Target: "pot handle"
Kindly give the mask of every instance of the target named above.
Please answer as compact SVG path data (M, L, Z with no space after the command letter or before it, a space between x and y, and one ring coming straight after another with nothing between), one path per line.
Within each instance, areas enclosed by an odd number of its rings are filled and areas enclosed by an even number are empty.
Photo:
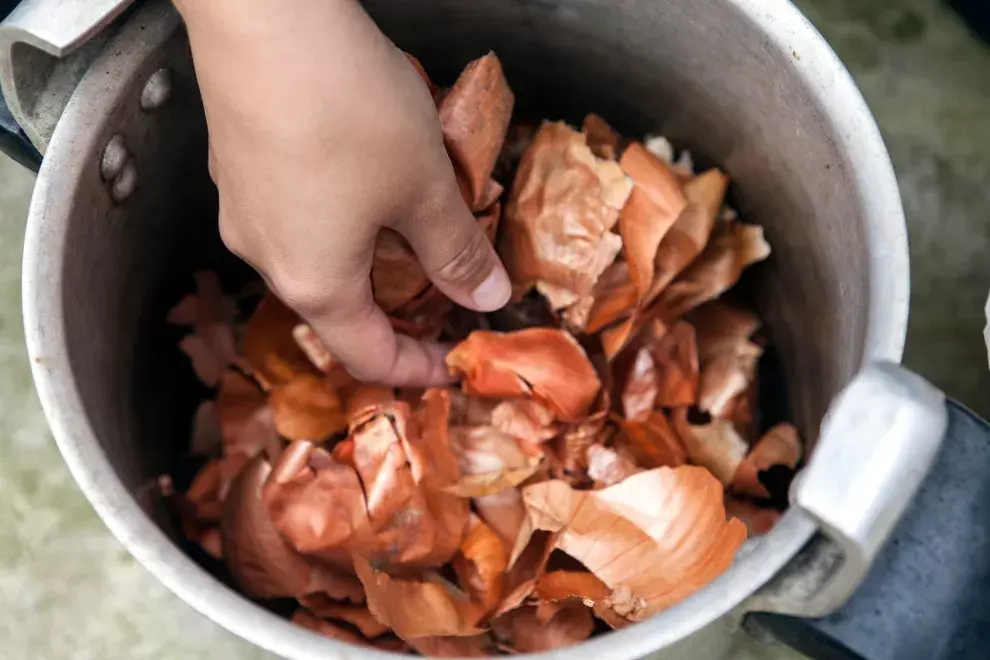
M846 407L866 414L873 405L855 383L848 391L865 397L861 402L849 402L844 393L834 407L826 426L839 425L862 443L886 446L886 451L872 452L873 464L860 463L861 454L827 450L832 438L824 430L819 450L831 460L848 456L852 463L832 462L832 494L817 492L804 483L796 483L791 498L822 525L822 530L782 574L753 598L750 609L764 612L749 615L745 626L765 632L813 658L844 660L965 660L985 657L990 644L990 425L957 403L945 400L933 387L902 369L886 366L885 387L900 382L913 401L897 414L901 428L876 429L866 420L846 415ZM834 506L836 496L855 510L851 518L860 522L852 527L869 533L859 535L875 552L849 555L848 526L837 539L828 516L844 510ZM903 482L897 489L906 498L884 511L873 506L876 494L891 491L888 479L898 474L888 466L899 465ZM913 466L901 460L904 454L917 456ZM882 411L888 409L885 395L877 407ZM869 529L870 519L878 521L876 527ZM884 529L892 533L885 542ZM810 474L811 481L823 475Z
M40 154L44 154L56 125L77 84L110 35L106 28L132 4L133 0L23 0L9 14L0 26L0 89L9 114Z
M809 617L825 616L836 610L853 594L918 490L937 453L945 433L947 416L944 395L923 379L897 365L879 362L863 369L832 403L821 425L821 433L809 463L796 477L790 492L791 510L805 519L806 526L817 526L820 533L776 577L746 602L746 609Z

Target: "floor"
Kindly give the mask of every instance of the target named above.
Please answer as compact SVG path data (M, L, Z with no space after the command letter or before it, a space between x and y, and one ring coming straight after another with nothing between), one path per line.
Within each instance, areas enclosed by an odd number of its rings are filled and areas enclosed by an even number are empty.
M909 223L913 267L912 315L905 363L983 415L990 415L990 374L982 333L990 276L986 263L990 190L990 49L977 40L936 0L796 0L848 65L878 118L898 172ZM192 657L255 659L272 657L240 641L192 611L139 567L105 529L74 485L53 444L31 384L20 316L20 247L33 176L10 161L0 162L0 463L0 602L5 612L0 617L1 657L11 660L95 660L124 657L168 660ZM733 658L795 658L782 648L762 646L743 636L727 638L721 630L710 630L699 643L692 657L716 657L712 646L729 647Z

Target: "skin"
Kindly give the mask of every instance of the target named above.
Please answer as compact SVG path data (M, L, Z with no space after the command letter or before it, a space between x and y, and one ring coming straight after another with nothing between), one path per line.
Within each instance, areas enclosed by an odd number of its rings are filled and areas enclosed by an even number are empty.
M219 226L225 245L259 271L273 291L313 326L331 352L359 379L396 385L431 385L449 382L444 347L396 335L372 296L370 274L375 238L382 227L396 230L409 241L433 282L456 303L482 312L503 307L512 292L509 279L492 247L462 199L443 142L437 115L430 93L404 55L383 34L355 0L174 0L187 25L210 133L210 170L220 195Z

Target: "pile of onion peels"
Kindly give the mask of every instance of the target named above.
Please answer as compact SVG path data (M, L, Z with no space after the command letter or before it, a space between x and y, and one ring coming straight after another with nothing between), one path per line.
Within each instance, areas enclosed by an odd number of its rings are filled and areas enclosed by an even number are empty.
M770 255L760 227L742 223L724 203L728 178L716 168L696 175L686 154L676 161L665 139L626 140L594 114L579 131L563 123L511 124L513 96L494 53L469 64L452 88L442 92L411 57L434 96L446 143L464 198L492 238L513 279L515 298L505 309L487 316L456 307L432 285L403 237L387 231L380 235L371 274L376 300L402 334L455 344L446 361L459 387L398 390L355 381L293 312L268 292L246 317L243 297L226 295L214 273L197 273L196 290L173 308L168 321L192 329L180 344L199 378L216 392L195 414L191 452L206 461L187 488L161 481L187 538L224 563L243 593L257 599L294 599L293 622L329 637L359 645L446 658L543 651L578 643L597 632L633 624L676 604L726 571L746 536L766 533L779 517L762 476L776 465L793 472L801 458L802 442L790 423L758 433L757 366L763 352L760 319L724 297L746 267Z

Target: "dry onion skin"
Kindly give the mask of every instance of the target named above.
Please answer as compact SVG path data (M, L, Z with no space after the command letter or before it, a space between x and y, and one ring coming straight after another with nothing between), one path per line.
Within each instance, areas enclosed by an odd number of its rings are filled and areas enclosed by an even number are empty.
M432 93L461 192L508 266L516 296L505 309L486 316L457 308L430 283L405 240L387 230L378 238L371 275L376 300L399 333L454 343L446 360L455 383L446 388L396 390L354 380L304 322L269 291L250 309L209 271L195 274L195 290L177 303L167 322L189 329L179 345L196 377L215 394L201 402L193 420L189 455L203 465L187 485L166 474L160 481L186 539L225 565L245 596L296 600L292 621L322 636L360 646L437 657L474 657L553 650L579 643L599 630L633 625L680 602L728 570L745 538L768 533L780 517L769 472L794 473L802 459L803 444L793 424L759 427L758 367L766 345L759 318L730 292L746 268L771 253L760 227L743 223L724 203L729 177L716 168L695 175L690 158L659 137L640 142L621 135L599 115L589 114L580 130L560 122L512 123L514 98L497 57L491 53L470 64L449 91L434 85L416 58L409 58Z

